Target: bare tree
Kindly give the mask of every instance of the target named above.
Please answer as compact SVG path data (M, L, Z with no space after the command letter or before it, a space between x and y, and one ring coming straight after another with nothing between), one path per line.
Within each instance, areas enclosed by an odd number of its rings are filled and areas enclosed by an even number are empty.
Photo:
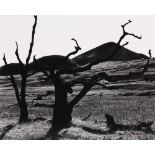
M37 16L34 16L35 21L33 25L31 40L29 50L28 55L26 59L26 63L24 64L20 58L18 50L18 45L16 41L16 49L15 54L19 63L20 67L21 83L21 88L19 91L17 84L15 80L15 77L12 75L7 76L7 77L10 81L11 82L13 87L15 91L15 93L19 108L20 108L20 114L19 123L24 122L28 120L28 110L26 100L26 87L27 79L29 75L28 76L29 67L29 63L32 53L32 51L34 43L34 39L35 33L37 22ZM4 55L3 59L6 66L6 68L8 64L6 59L5 54Z
M121 48L128 44L130 42L127 42L121 45L122 40L127 36L131 36L138 39L141 39L141 36L138 36L132 33L128 33L125 29L126 25L127 25L132 22L129 20L128 22L123 25L121 25L123 30L123 34L122 35L119 39L117 43L117 45L115 49L109 57L95 60L92 62L83 66L77 66L76 68L70 69L61 69L57 70L56 67L60 62L61 61L57 61L52 67L48 67L44 68L40 63L39 65L40 62L35 59L34 59L37 65L38 62L38 66L42 66L42 70L46 70L50 72L50 74L49 75L46 71L46 76L48 76L48 79L52 80L53 83L55 88L55 104L53 112L52 125L52 126L48 133L47 132L47 137L49 137L52 139L56 139L57 135L57 133L60 129L68 127L71 125L72 115L71 117L72 113L74 107L86 94L94 85L100 85L107 88L106 85L99 83L100 80L104 79L110 82L115 82L120 80L124 80L129 78L131 73L130 73L126 75L117 76L113 77L109 75L105 72L101 72L96 74L93 76L88 80L86 82L82 80L74 80L74 78L66 82L62 75L69 74L73 75L75 73L84 72L91 69L92 67L93 66L98 64L104 61L108 61L112 59L116 54L119 50ZM83 85L83 86L82 90L78 93L78 95L69 102L68 102L67 98L67 94L73 92L73 91L72 87L77 84L79 84ZM69 59L70 56L75 54L81 49L78 43L75 39L71 39L76 42L75 50L67 55L63 60L64 62ZM134 73L138 75L138 76L142 76L146 70L148 66L148 64L143 67L146 68L142 71ZM147 64L149 63L149 61L148 60Z

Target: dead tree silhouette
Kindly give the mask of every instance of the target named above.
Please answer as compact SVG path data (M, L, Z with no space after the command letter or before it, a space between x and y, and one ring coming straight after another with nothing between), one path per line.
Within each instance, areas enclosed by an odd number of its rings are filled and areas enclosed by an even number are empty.
M46 136L47 139L57 139L57 134L62 128L70 127L72 119L72 112L74 107L87 93L95 85L99 85L108 88L105 84L98 83L103 79L112 82L116 82L121 80L125 80L131 77L131 74L136 75L140 77L147 71L149 64L149 58L143 70L132 73L121 75L112 76L104 72L97 73L91 77L86 81L81 80L83 79L77 80L71 79L66 82L62 75L73 75L77 73L84 72L90 70L93 66L98 64L104 61L109 61L116 55L120 48L127 46L129 42L121 44L122 40L127 36L131 36L140 40L142 37L126 31L125 28L132 21L130 20L121 26L123 31L123 33L117 42L117 46L110 56L103 58L95 60L83 66L76 66L72 68L64 68L58 67L59 65L70 61L70 56L77 54L81 49L76 39L71 39L76 42L75 50L66 56L61 56L57 57L56 61L52 62L52 65L47 64L47 65L43 64L42 59L36 60L34 56L35 70L33 74L29 74L30 65L29 64L30 57L31 58L34 41L35 30L37 23L37 16L34 16L35 20L32 31L32 36L29 50L28 55L26 59L26 65L22 62L19 56L18 49L18 45L16 41L16 51L15 53L20 66L20 72L22 81L21 82L21 87L20 94L14 77L11 73L8 78L11 82L15 92L17 100L20 110L20 115L19 122L24 122L28 120L28 113L27 104L25 99L26 93L26 86L27 78L37 72L44 72L48 79L52 81L55 88L55 103L53 112L52 123L52 127L48 132ZM72 87L77 84L81 84L83 87L79 93L72 100L68 102L68 93L73 93ZM8 65L4 54L3 59L7 68ZM47 62L48 57L44 57L45 62ZM36 68L37 65L37 70Z
M29 49L28 55L26 59L26 64L24 64L20 58L18 51L18 45L16 41L16 49L15 54L19 63L20 68L21 82L21 88L20 92L16 83L15 78L11 73L8 77L7 75L7 77L10 81L14 89L15 93L19 108L20 108L20 113L19 120L20 124L22 122L28 121L28 110L26 100L26 87L27 79L29 76L28 72L29 70L29 63L32 53L32 51L34 43L34 39L35 31L37 23L37 16L34 16L35 21L33 27L32 31L32 35ZM5 55L5 53L3 59L6 66L6 69L9 64L8 65Z
M127 36L131 36L138 39L141 39L141 37L136 35L132 33L128 33L125 29L125 26L132 22L129 20L128 22L123 25L121 25L123 30L123 33L119 39L117 43L116 49L113 52L108 58L103 58L95 60L90 63L83 66L78 66L72 69L56 69L58 64L63 62L62 61L63 60L55 62L55 64L51 67L43 67L35 58L34 60L38 66L42 67L41 71L42 70L45 71L45 70L50 72L49 75L46 71L46 76L53 82L55 89L55 103L53 112L52 125L51 129L48 132L45 138L48 139L57 139L57 132L64 128L70 127L72 119L72 112L74 107L86 94L94 85L101 85L105 88L107 86L98 82L103 79L108 81L111 82L116 82L120 80L126 80L129 76L129 74L125 75L111 76L109 75L105 72L101 72L94 75L88 80L87 81L79 80L74 80L74 78L66 82L62 75L68 75L68 74L72 75L76 73L84 72L90 70L91 70L92 66L99 64L100 62L107 61L111 60L116 54L119 50L121 48L128 44L130 42L127 42L121 45L122 40ZM69 102L68 102L67 98L67 94L73 92L73 91L72 87L77 84L81 84L83 86L82 90L78 93L78 95ZM76 54L81 49L78 43L75 39L71 39L76 42L75 50L67 55L68 56L64 57L63 61L64 62L69 59L70 56ZM148 66L147 65L145 69L143 72L141 71L134 73L139 76L143 76L144 72L146 71Z

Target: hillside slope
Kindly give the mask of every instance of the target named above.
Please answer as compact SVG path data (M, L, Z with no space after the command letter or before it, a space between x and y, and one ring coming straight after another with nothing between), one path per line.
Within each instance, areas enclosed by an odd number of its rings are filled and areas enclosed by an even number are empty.
M103 44L82 54L77 56L78 57L73 58L73 60L77 63L81 65L83 65L100 58L102 57L104 59L111 55L115 48L116 48L117 44L113 42L110 42ZM115 56L114 55L113 61L127 61L131 60L142 59L142 58L147 59L148 57L146 55L137 53L130 50L126 48L122 47Z
M101 45L97 47L79 55L71 60L69 58L67 61L63 62L64 56L56 55L45 56L40 58L36 61L39 63L37 64L33 62L31 62L29 66L30 72L38 70L39 72L39 68L38 64L39 64L42 66L48 66L52 67L55 62L60 61L59 65L57 67L62 69L65 68L69 68L76 67L77 64L82 65L84 65L93 61L97 59L99 59L103 58L103 60L112 54L112 53L115 49L117 45L116 43L112 42L108 42L108 43ZM122 47L117 53L112 60L113 61L127 61L139 59L147 59L148 57L146 55L137 53L130 50L126 48ZM0 67L0 76L5 76L11 74L11 75L15 75L19 74L21 69L19 64L17 63L12 63L7 66L4 66L6 65Z

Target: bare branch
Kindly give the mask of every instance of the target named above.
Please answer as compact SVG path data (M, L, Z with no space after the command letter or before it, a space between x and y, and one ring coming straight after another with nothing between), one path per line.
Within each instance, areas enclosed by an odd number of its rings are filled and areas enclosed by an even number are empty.
M123 47L129 44L129 42L127 42L123 44L122 47Z
M22 67L24 65L19 56L18 49L18 43L16 42L15 41L16 45L16 49L15 54L19 63L21 66Z
M32 31L32 39L31 39L29 51L28 56L26 60L26 65L27 67L31 56L34 43L34 39L35 31L37 23L37 16L34 16L35 20Z
M14 78L15 79L13 75L9 75L10 76L10 78L7 77L9 81L10 80L13 87L14 87L16 97L17 98L18 104L20 103L20 95L19 94L18 88ZM7 60L6 60L5 53L3 57L3 60L6 66L8 66ZM19 106L20 106L20 105Z
M98 81L103 79L103 78L107 80L108 81L113 81L111 77L112 76L110 76L104 72L100 72L102 73L98 73L98 74L93 76L89 81L87 84L85 84L83 88L77 96L72 100L68 103L68 105L70 108L71 110L83 97L84 96L85 96L88 91L92 88L94 84L98 82Z
M128 35L132 36L138 39L141 39L143 37L139 36L138 36L134 34L126 32L125 27L127 25L133 21L129 20L128 21L128 22L123 25L121 25L122 29L123 29L123 33L119 40L117 44L120 45L121 41Z
M72 55L73 55L77 53L78 53L79 50L81 50L80 46L78 44L77 40L73 38L70 40L72 40L76 42L75 51L74 51L70 53L65 57L63 58L65 59L61 60L61 62L60 61L56 61L52 67L48 66L48 68L46 65L46 67L39 65L39 66L42 71L43 71L47 70L45 71L49 70L50 71L54 71L59 64L60 63L64 62ZM37 61L34 55L33 59L36 64L37 64ZM56 74L58 76L61 74Z
M125 32L125 26L132 22L131 20L127 20L129 21L125 23L126 24L121 25L124 32Z
M82 99L93 86L92 84L88 84L86 85L85 85L78 95L68 103L68 106L71 111L75 105Z
M71 40L75 41L78 48L79 47L81 49L76 39L72 38Z
M138 39L142 39L142 36L138 36L132 33L128 33L126 34L134 37Z
M33 61L36 63L37 63L36 56L35 54L33 57Z
M80 46L78 44L77 40L73 38L71 40L75 41L76 42L75 51L72 52L67 55L66 58L67 59L72 55L73 55L77 54L79 50L81 50Z
M143 74L148 70L149 64L151 57L151 55L150 56L150 57L149 57L147 62L143 69ZM149 54L151 54L151 51L152 50L149 50Z
M151 48L148 53L149 53L149 57L152 58Z
M7 64L6 58L4 53L3 60L5 64L6 66Z
M132 22L131 20L127 20L129 21L123 25L121 25L123 30L123 35L130 35L138 39L141 39L142 37L143 36L138 36L134 34L126 32L125 30L125 26Z

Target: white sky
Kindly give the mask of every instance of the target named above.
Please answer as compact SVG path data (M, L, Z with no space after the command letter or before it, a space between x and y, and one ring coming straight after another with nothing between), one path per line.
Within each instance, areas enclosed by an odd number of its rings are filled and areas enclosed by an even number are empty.
M125 28L129 32L134 33L137 35L142 35L142 39L140 40L131 37L127 37L124 41L128 41L131 43L126 47L132 50L137 52L146 54L148 53L148 49L152 49L152 55L155 56L155 16L123 16L93 15L95 16L90 15L86 16L82 15L77 16L73 15L68 16L62 15L49 15L45 16L38 16L38 23L36 29L35 42L33 50L33 56L35 53L37 58L42 56L56 54L65 55L74 49L74 42L69 39L74 38L78 40L79 44L82 49L79 54L107 42L112 41L117 42L119 38L122 33L122 30L120 25L125 23L129 19L133 21ZM25 60L28 52L31 35L32 27L34 20L33 16L25 16L21 15L13 16L5 16L1 15L0 18L0 65L4 65L2 58L5 52L8 63L13 62L17 62L16 58L14 53L16 48L15 41L17 41L19 46L19 52L22 60Z

